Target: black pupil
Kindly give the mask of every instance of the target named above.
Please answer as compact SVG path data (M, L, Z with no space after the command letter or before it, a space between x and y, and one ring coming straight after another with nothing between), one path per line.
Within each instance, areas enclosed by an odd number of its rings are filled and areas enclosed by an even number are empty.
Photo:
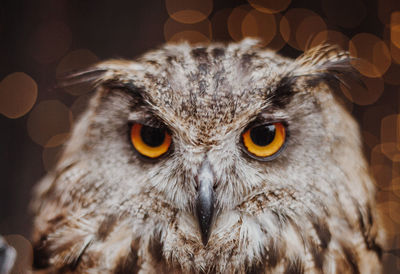
M275 136L275 126L273 125L263 125L252 128L250 131L250 136L254 144L255 144L259 146L265 146L269 144L274 140Z
M143 126L140 133L143 141L146 145L153 147L157 147L161 145L164 141L165 137L165 130L163 129L156 128L147 126Z

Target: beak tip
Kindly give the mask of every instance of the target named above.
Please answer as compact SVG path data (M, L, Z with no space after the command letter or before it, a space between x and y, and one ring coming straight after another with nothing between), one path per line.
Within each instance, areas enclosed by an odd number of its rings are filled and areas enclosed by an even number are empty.
M210 232L208 228L205 228L201 226L200 228L201 232L201 239L204 246L207 246L209 239L210 233L208 232Z
M210 237L210 233L211 225L214 213L212 203L207 205L206 207L204 202L203 204L200 200L197 206L197 216L199 223L201 238L202 241L204 246L206 246Z
M203 246L207 246L209 238L209 235L205 236L202 235L202 240Z

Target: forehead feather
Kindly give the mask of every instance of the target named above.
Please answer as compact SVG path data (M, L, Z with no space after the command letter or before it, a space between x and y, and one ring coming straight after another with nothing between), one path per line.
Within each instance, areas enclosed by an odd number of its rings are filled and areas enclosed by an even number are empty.
M144 76L148 81L144 81L145 89L148 94L153 105L157 108L161 108L164 114L169 112L172 116L184 119L202 120L208 123L230 122L244 116L253 115L265 106L267 97L277 84L288 61L287 59L278 57L272 52L258 49L251 41L246 40L241 43L233 44L226 46L215 44L205 47L191 47L187 44L169 45L159 50L148 53L138 60L145 68Z

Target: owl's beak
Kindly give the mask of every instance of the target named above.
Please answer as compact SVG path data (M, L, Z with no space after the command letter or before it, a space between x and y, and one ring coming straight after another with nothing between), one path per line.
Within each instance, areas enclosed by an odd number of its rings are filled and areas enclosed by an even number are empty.
M207 245L210 233L210 229L213 217L214 209L214 193L213 189L214 181L214 174L210 164L207 159L203 161L196 179L198 189L198 193L196 201L196 211L201 233L202 240L204 246Z

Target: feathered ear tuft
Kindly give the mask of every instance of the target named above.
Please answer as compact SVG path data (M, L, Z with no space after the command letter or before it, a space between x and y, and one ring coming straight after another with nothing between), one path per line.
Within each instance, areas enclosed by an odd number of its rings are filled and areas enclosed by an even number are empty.
M84 70L76 71L72 71L60 76L59 79L60 79L57 85L57 87L63 88L82 84L91 83L96 84L96 82L103 78L101 77L108 71L105 69L103 69L95 67L91 67Z
M60 77L60 80L57 86L62 88L67 87L83 84L92 84L95 86L106 82L113 81L127 82L131 81L136 74L131 72L138 72L144 69L140 65L134 62L127 61L121 60L111 60L102 62L83 70L70 72Z
M350 61L350 56L348 52L341 50L338 46L326 44L321 44L307 51L302 55L296 59L295 63L299 66L304 67L313 67L311 68L322 67L329 63L342 62L346 60Z
M340 83L345 86L349 86L351 82L356 82L363 85L360 81L361 76L357 70L352 66L351 62L356 60L356 58L351 57L349 53L341 49L338 46L323 44L306 51L304 54L297 58L291 67L289 73L293 78L303 77L307 77L311 80L310 84L314 83L316 84L322 81L328 82L330 84L336 84Z

